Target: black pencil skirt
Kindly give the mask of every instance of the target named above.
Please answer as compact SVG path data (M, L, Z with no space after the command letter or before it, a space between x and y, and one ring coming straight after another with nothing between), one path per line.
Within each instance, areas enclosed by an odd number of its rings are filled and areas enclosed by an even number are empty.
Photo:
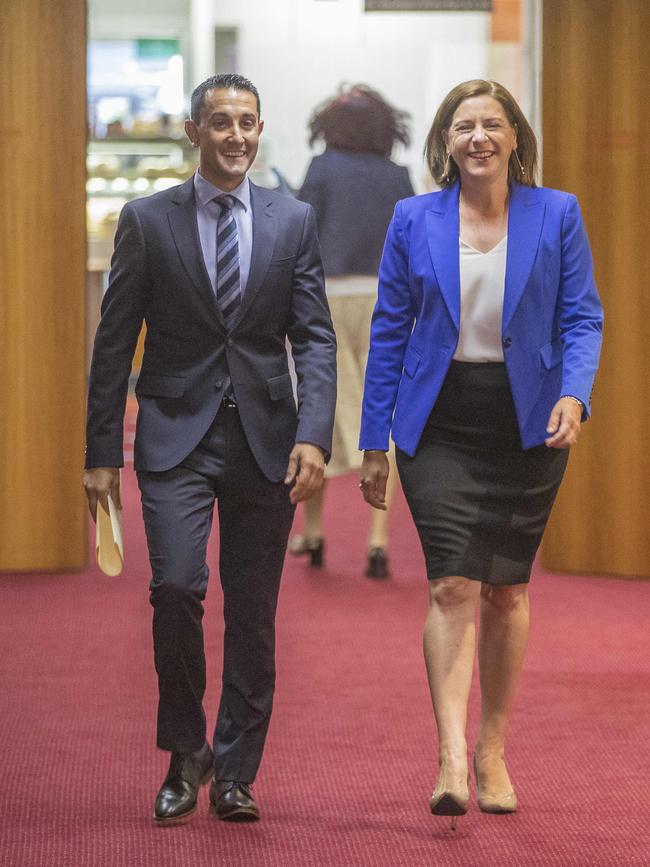
M413 458L397 448L397 462L400 478L424 551L428 580L457 575L495 585L509 585L528 582L533 561L568 460L568 450L550 449L543 445L523 451L506 369L504 363L471 363L453 361Z

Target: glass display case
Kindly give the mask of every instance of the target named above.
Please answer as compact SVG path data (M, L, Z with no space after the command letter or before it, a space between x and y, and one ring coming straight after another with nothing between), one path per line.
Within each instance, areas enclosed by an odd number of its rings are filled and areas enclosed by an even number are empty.
M108 269L113 246L115 230L120 211L126 202L134 198L145 196L178 184L191 176L197 166L197 154L187 140L167 138L112 138L90 139L88 147L87 164L87 216L88 238L88 271L104 271Z
M185 99L183 88L183 61L180 38L172 35L168 38L140 38L90 39L88 47L88 120L90 137L87 156L87 195L88 267L91 272L108 270L117 220L124 203L133 198L148 195L178 183L190 176L195 169L195 156L184 133Z

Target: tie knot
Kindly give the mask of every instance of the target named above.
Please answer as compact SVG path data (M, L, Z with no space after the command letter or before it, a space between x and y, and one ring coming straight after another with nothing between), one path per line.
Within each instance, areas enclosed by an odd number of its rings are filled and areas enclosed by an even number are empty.
M221 208L223 214L227 211L231 211L233 209L235 202L235 197L230 195L221 194L213 199Z

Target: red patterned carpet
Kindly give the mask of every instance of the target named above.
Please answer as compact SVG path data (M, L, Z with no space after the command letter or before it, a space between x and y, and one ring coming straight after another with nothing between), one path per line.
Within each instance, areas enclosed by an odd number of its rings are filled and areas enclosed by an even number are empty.
M134 479L130 469L124 475L127 536L127 570L119 579L107 579L94 568L80 575L0 576L0 751L0 863L9 867L281 867L394 867L604 865L650 864L648 770L649 660L647 638L649 583L536 574L532 583L533 622L531 643L512 727L509 762L521 809L513 816L483 815L474 804L453 835L445 820L428 815L427 800L434 782L435 736L420 648L426 596L421 555L401 497L393 514L392 581L376 584L361 576L363 540L368 515L351 478L332 481L327 502L328 549L326 570L311 572L300 559L287 561L278 620L279 689L265 758L256 788L264 819L256 825L226 825L207 816L207 789L201 792L199 813L185 826L159 830L150 818L154 795L166 769L166 756L154 748L155 684L151 652L148 571ZM220 596L213 548L213 576L205 623L211 684L206 703L210 725L214 719L220 663ZM473 694L469 737L476 733L477 701Z

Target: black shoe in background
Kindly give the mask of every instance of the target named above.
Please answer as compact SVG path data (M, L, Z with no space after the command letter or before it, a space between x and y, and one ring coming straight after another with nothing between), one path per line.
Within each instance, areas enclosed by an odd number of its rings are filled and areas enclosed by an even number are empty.
M367 566L365 576L376 579L385 579L389 577L388 560L385 549L380 547L374 547L369 550L368 555Z

